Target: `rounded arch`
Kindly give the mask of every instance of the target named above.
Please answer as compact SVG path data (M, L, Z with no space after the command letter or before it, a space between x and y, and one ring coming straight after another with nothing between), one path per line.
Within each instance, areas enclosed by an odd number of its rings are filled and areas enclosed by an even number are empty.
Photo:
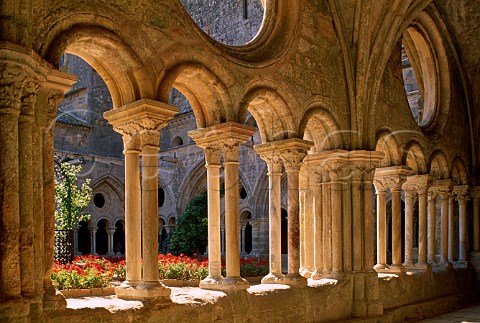
M411 140L406 146L404 150L404 154L402 158L402 164L412 169L412 174L427 174L427 165L423 149L418 142Z
M111 222L107 217L103 216L99 217L96 221L96 226L98 227L100 224L100 222L104 221L105 225L106 225L105 227L107 228L111 226Z
M447 179L449 176L449 170L447 158L443 152L439 150L436 150L431 154L430 159L429 165L430 173L434 179L438 180L443 179Z
M154 92L152 78L139 57L132 48L128 45L115 33L101 26L85 25L75 25L65 29L56 25L47 37L53 38L50 43L45 43L41 49L41 55L52 65L57 66L63 53L70 53L79 56L95 69L105 82L110 92L114 108L136 101L141 98L154 98Z
M313 106L308 109L303 116L302 120L300 122L298 133L299 136L314 143L312 150L313 153L317 153L324 151L344 148L344 141L338 124L327 110L321 107L317 107Z
M240 105L239 118L243 124L247 116L247 110L254 117L258 126L261 138L263 143L296 137L297 133L295 124L295 120L290 107L297 105L292 100L288 100L275 89L262 85L264 86L257 86L249 90L245 95Z
M172 86L178 90L186 97L190 104L194 113L198 128L203 128L230 121L235 121L235 115L232 104L225 85L221 78L205 65L194 62L180 62L168 69L163 77L158 84L158 88L157 99L163 102L168 102L169 94Z
M379 167L398 166L402 164L402 158L398 143L396 139L394 134L387 130L379 130L376 135L376 146L375 150L379 151L384 153L384 157Z
M450 176L455 183L455 184L460 185L468 185L469 180L468 182L469 177L468 174L468 170L465 163L462 158L457 156L453 161L451 167L450 172Z

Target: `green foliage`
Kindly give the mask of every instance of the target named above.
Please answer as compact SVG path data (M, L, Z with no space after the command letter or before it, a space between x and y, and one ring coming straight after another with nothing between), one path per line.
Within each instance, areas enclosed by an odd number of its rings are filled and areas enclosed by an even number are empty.
M170 237L168 243L169 252L176 255L181 254L190 255L199 254L201 249L207 245L208 233L208 221L207 216L208 212L207 203L207 195L205 193L192 199L187 206L183 214L179 218L177 225L177 228Z
M67 162L63 162L60 166L62 180L60 181L55 180L55 193L56 209L55 216L56 228L62 230L70 230L74 229L75 225L82 221L87 221L90 219L90 215L83 212L83 208L87 206L91 198L92 190L89 185L90 183L90 179L88 179L82 184L80 188L77 185L77 175L81 170L81 166L72 165Z

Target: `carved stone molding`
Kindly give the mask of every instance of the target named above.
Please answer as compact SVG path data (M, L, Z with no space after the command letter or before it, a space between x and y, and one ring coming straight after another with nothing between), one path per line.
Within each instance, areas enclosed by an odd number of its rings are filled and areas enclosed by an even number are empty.
M267 151L260 153L259 154L262 159L266 162L268 170L268 175L281 175L282 171L283 163L281 158L277 151L273 150L274 151Z
M37 93L39 88L41 84L39 80L35 78L28 77L23 88L21 100L21 116L26 116L33 117L34 113L35 106L37 98Z
M447 179L445 180L437 180L432 182L432 186L429 188L429 192L431 191L433 192L443 200L448 199L449 197L452 193L453 186L452 181L451 179Z
M18 109L20 109L21 104L21 100L22 90L27 79L27 75L20 66L13 64L6 63L2 62L0 66L0 107L8 107Z
M143 129L141 130L140 131L140 140L142 149L146 147L155 148L153 149L158 149L160 144L160 130L158 129Z
M233 137L226 137L228 138L223 141L223 145L222 149L224 158L224 162L238 162L238 157L239 149L240 145L244 142L244 140L237 138Z
M430 175L414 175L412 176L407 176L406 180L402 187L405 192L412 192L420 194L426 194L427 192L428 187L431 181L431 179Z
M467 202L470 198L470 187L467 185L461 185L459 186L454 186L453 189L453 193L455 194L456 200L457 200L459 204L463 204Z
M411 171L410 167L402 166L392 166L390 167L377 168L375 171L374 181L376 180L380 180L385 183L387 183L391 191L398 191L402 189L402 185L406 180L408 175Z

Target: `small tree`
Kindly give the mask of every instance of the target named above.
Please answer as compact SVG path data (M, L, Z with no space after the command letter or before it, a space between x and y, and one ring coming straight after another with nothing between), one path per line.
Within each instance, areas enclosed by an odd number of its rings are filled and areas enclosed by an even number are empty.
M181 253L190 256L195 253L198 254L206 247L208 238L208 218L207 220L208 210L207 195L205 193L192 199L188 204L184 212L179 218L176 229L169 238L169 243L168 248L170 252L177 255Z
M65 161L60 164L60 179L55 179L55 197L56 203L55 220L56 229L63 230L73 230L76 225L82 221L87 221L90 219L90 215L83 212L83 208L87 206L91 198L92 190L90 186L90 179L86 179L85 183L82 184L80 188L77 185L77 175L81 170L81 166L76 166Z

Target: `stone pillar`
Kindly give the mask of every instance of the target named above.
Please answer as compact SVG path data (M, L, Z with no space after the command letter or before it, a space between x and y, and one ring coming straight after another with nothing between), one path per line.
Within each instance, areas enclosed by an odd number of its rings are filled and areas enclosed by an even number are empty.
M383 270L387 268L387 234L386 227L387 229L386 216L386 195L388 188L388 184L383 180L379 178L374 178L373 184L375 187L376 193L377 209L376 213L377 217L377 262L373 269L379 271Z
M160 140L160 131L174 115L179 110L167 104L149 99L142 99L116 109L105 112L104 116L117 132L123 135L126 154L126 184L132 184L131 188L126 188L126 233L127 281L115 289L117 297L127 299L167 298L171 291L160 282L158 276L158 213L157 204L158 194L158 151ZM140 252L139 205L138 176L138 149L141 148L142 164L141 212L142 216L141 229L142 234L141 247L143 254L143 279L139 284L139 263L131 263L130 267L127 259L138 259ZM126 140L132 140L131 145L127 150ZM131 216L127 212L132 212Z
M313 186L310 177L312 176L310 168L306 165L301 168L300 175L300 182L299 191L300 197L299 201L300 217L300 262L300 274L306 278L310 278L314 270L314 240L315 242L314 233L314 207Z
M413 264L413 221L414 199L419 185L417 182L417 176L408 176L405 183L403 185L403 189L405 193L405 261L403 265L408 268L412 270Z
M382 178L388 185L391 191L392 197L392 263L388 270L390 272L404 272L405 268L402 264L402 256L401 247L402 243L401 226L401 191L403 183L406 181L406 176L410 173L411 169L404 166L391 166L393 167L377 168L375 172L375 178Z
M306 285L306 279L299 274L300 262L300 254L299 250L300 244L299 207L299 173L302 161L308 150L313 145L310 142L295 138L284 140L279 144L280 156L284 164L287 175L288 189L288 263L288 272L285 278L285 282L290 285Z
M415 179L415 188L418 195L419 224L418 233L418 242L419 248L418 261L414 267L415 269L426 270L430 270L431 266L427 264L427 191L430 179L430 175L417 175L411 177Z
M452 193L448 198L448 260L453 263L455 261L454 256L454 224L455 202L455 197Z
M114 226L113 228L109 227L111 228L106 228L106 229L108 236L108 249L107 256L114 256L115 254L114 249L113 251L114 245L113 239L116 228Z
M220 210L220 167L221 151L219 146L212 145L205 147L205 158L207 173L207 187L208 209L208 247L209 273L207 277L200 282L200 288L206 288L215 284L220 284L223 278L221 274L221 245Z
M458 261L462 264L466 264L467 259L468 243L468 233L467 210L467 202L469 198L469 185L463 185L454 187L454 192L459 205L459 257Z
M435 220L436 214L436 201L437 193L433 190L429 189L428 192L427 205L428 203L428 223L427 242L428 264L431 265L436 263L435 254L435 236L436 218Z
M316 169L318 170L309 172L312 177L313 181L313 221L314 241L313 245L314 261L314 271L311 276L312 279L320 279L322 275L323 265L323 198L322 181L323 183L322 170L319 168Z
M226 246L226 277L221 280L221 283L207 284L203 284L201 288L228 290L235 290L246 289L250 286L247 281L240 277L240 257L239 234L239 211L238 196L239 192L238 187L238 155L240 144L247 141L251 137L255 130L254 128L233 122L228 122L210 127L196 130L189 132L189 136L201 147L206 147L212 145L218 145L222 149L224 156L225 199L225 224ZM211 228L217 232L219 228Z
M89 227L91 243L91 255L97 255L96 250L96 237L97 227Z
M440 265L450 267L453 265L448 261L448 222L449 202L449 198L451 194L451 180L442 180L440 181L436 181L435 185L435 189L437 190L441 200L441 250Z
M472 196L473 198L473 251L476 252L480 252L480 186L475 186L473 192Z
M260 156L267 163L269 182L269 270L270 268L269 274L262 279L262 283L283 283L284 276L282 272L281 241L281 192L282 162L278 152L276 152L274 147L270 147L268 143L267 146L261 145L255 147Z
M2 220L1 227L0 244L2 251L2 256L0 260L1 275L0 280L0 289L4 297L8 299L20 297L21 292L19 248L18 244L20 239L19 182L19 153L18 149L19 141L19 120L22 90L27 76L21 67L13 64L1 61L0 70L1 77L0 82L0 163L0 197L1 204L0 209Z
M224 254L226 249L225 248L225 226L224 221L223 224L222 222L220 226L221 234L221 253L223 253Z

